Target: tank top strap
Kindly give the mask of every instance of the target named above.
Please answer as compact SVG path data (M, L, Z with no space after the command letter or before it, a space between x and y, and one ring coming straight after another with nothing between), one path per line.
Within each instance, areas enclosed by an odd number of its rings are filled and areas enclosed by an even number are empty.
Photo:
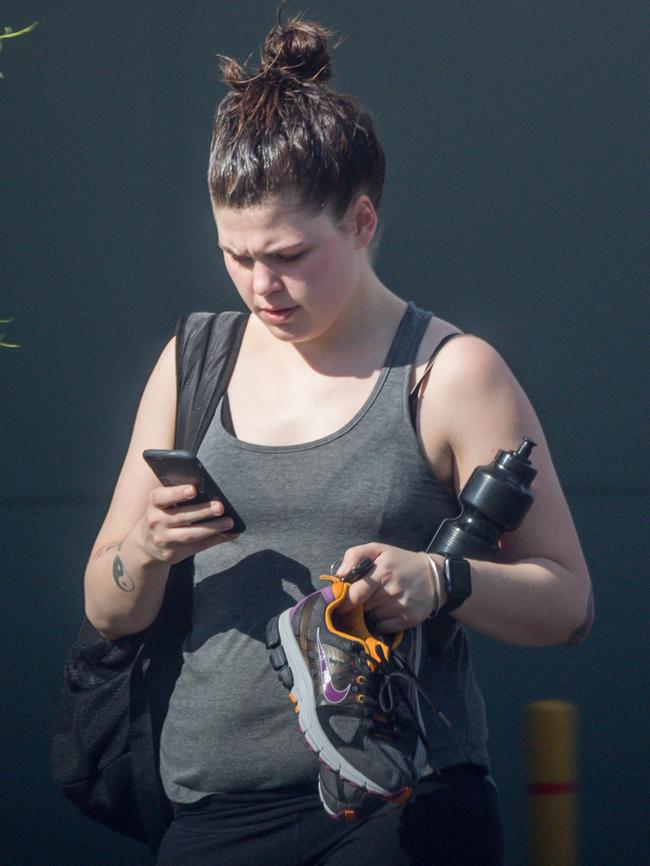
M432 313L419 308L413 302L409 301L392 344L384 365L388 369L389 375L396 370L402 370L406 367L410 368L415 360L420 343L432 317Z
M433 314L419 308L413 302L409 301L386 358L378 383L371 409L372 413L381 412L386 424L391 417L399 424L403 416L404 408L407 404L412 365L415 361L420 344Z

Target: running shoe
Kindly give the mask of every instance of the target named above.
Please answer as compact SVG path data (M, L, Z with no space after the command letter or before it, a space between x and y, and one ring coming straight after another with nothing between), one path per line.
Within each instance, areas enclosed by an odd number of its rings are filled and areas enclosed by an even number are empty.
M404 692L401 686L391 682L392 656L403 635L395 635L390 644L370 634L360 605L345 614L338 610L348 593L350 584L336 577L322 575L331 585L311 594L269 622L267 629L267 646L272 664L282 684L288 689L307 743L329 769L339 774L340 779L382 798L409 797L417 778L413 757L397 722L395 695ZM324 784L329 791L333 788L329 775Z
M392 699L396 704L394 710L401 734L401 738L407 753L412 759L418 779L423 771L431 771L427 764L428 747L418 697L423 691L417 681L422 655L422 629L419 625L404 632L399 651L393 650L392 657L394 670L386 676L385 682L394 682ZM325 764L321 764L319 772L319 795L324 808L331 817L351 821L369 817L380 811L403 803L408 797L397 796L390 799L380 797L347 781ZM447 720L431 705L441 720ZM423 695L429 704L427 696Z

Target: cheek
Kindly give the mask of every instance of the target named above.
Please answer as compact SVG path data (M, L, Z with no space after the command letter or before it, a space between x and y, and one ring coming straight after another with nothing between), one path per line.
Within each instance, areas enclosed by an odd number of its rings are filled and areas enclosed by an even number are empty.
M334 291L345 283L346 268L344 259L336 249L324 249L311 259L303 275L307 286L318 286L325 290Z
M229 276L240 295L245 296L249 290L248 287L247 273L240 268L234 263L230 262L224 258L224 265Z

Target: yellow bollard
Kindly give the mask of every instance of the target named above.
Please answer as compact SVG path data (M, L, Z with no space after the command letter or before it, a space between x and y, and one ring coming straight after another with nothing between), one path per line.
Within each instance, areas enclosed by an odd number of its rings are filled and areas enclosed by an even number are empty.
M577 710L574 704L557 700L544 700L529 704L526 708L528 817L529 866L578 866L576 805L577 797L576 766Z

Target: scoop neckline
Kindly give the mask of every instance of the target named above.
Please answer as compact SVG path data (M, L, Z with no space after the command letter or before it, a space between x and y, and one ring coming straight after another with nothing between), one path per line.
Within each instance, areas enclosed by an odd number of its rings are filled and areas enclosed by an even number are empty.
M220 436L241 449L250 451L283 453L302 451L312 449L334 441L344 435L357 425L367 413L377 398L391 368L391 363L396 353L401 335L414 313L415 308L412 301L408 301L392 340L381 369L380 373L370 394L357 412L339 429L323 437L302 443L282 445L267 445L249 442L232 435L224 426L222 418L222 406L227 390L219 401L215 411L218 432Z

